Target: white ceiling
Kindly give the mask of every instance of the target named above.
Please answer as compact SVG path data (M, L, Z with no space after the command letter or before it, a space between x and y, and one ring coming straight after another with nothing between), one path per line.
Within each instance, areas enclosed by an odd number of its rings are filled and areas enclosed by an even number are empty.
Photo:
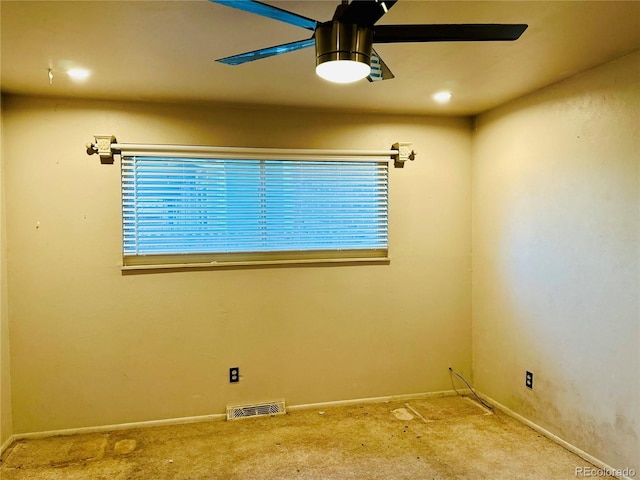
M428 23L527 23L529 28L517 42L382 44L375 47L397 78L375 83L363 81L350 85L333 85L315 76L314 50L310 48L234 67L214 62L216 58L311 37L307 30L203 0L161 1L0 1L1 32L1 86L3 92L70 97L155 101L219 102L394 113L468 115L479 113L509 100L624 55L640 48L640 1L433 1L399 0L379 24ZM330 20L338 1L268 1L281 8L321 21ZM73 83L64 72L73 66L91 69L91 76L83 83ZM438 105L431 96L439 90L450 90L454 96L448 105ZM47 73L50 67L54 73L53 85L49 84Z

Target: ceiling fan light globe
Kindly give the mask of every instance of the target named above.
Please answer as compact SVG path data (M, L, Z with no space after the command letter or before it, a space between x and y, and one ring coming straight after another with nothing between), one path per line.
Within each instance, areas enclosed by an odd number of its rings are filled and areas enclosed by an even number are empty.
M351 60L333 60L321 63L316 66L316 74L324 79L334 83L352 83L364 79L370 74L371 70L370 66L367 64L362 62Z

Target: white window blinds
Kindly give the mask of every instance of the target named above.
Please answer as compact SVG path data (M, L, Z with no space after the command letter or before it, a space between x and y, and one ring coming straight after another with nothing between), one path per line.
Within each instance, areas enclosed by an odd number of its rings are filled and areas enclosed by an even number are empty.
M388 163L383 161L304 160L197 158L126 154L122 153L122 175L123 252L125 265L213 263L339 259L367 259L386 258L388 245Z

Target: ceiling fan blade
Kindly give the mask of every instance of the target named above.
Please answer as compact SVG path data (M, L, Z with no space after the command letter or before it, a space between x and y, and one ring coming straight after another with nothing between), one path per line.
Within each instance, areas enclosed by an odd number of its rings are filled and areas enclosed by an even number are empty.
M314 31L318 22L291 12L266 4L252 0L208 0L212 2L231 7L255 14Z
M340 23L355 24L367 27L372 27L398 0L353 0L348 6L339 18Z
M374 27L374 43L424 42L482 41L510 41L517 40L527 28L527 24L440 24L430 25L382 25Z
M390 70L374 49L373 48L371 58L371 72L367 79L370 82L374 82L396 78Z
M312 39L303 40L257 50L223 58L215 60L218 62L233 66L281 54L310 47L315 45L315 38L310 38Z

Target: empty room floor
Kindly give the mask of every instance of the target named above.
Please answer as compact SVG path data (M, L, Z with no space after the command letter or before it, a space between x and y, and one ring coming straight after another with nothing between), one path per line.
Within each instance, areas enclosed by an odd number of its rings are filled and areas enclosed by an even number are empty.
M16 441L3 455L0 476L3 480L100 480L188 480L377 479L383 480L422 479L436 480L445 479L574 479L581 476L576 469L595 468L587 462L514 419L500 412L492 413L470 398L456 397L437 397L406 401L374 403L293 411L285 415L249 418L227 422L222 420Z

